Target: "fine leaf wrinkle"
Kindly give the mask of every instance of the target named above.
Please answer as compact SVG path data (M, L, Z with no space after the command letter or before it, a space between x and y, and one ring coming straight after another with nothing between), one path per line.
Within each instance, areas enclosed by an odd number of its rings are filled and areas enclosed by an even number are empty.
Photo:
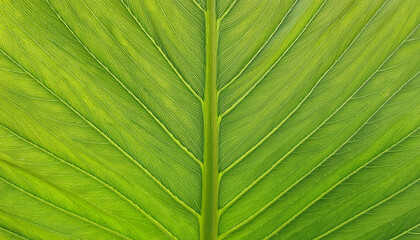
M60 0L16 0L0 1L0 238L13 239L309 239L416 239L419 227L420 131L420 6L418 0L344 0L339 2L327 0L293 0L271 1L236 0L141 1L125 0L96 1Z

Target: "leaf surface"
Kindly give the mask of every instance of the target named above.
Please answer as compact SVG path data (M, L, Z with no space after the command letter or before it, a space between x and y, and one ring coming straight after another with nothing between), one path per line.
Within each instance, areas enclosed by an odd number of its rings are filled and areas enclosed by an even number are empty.
M126 0L95 1L81 0L2 0L0 4L0 239L418 239L420 219L419 188L420 162L420 2L416 0L342 0L285 0L277 1L227 0L144 1Z

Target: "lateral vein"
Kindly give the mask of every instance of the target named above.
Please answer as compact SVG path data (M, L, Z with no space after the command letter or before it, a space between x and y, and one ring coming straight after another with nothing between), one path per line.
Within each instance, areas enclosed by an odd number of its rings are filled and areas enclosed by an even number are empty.
M259 182L267 175L290 154L308 139L327 122L353 98L373 77L382 67L398 50L406 41L416 30L420 25L417 25L411 32L393 51L379 66L361 85L352 95L348 98L327 118L317 127L300 141L285 155L273 165L246 188L222 208L221 212L223 212L228 208L248 191ZM391 96L375 113L381 109L388 101L390 99L406 85L410 81L420 73L418 72L412 77L404 84L393 94ZM351 137L356 134L358 130L351 136ZM367 123L365 122L361 127L362 127ZM372 115L368 120L374 116ZM382 5L381 9L384 6Z
M285 194L294 187L311 174L319 167L323 164L329 159L333 156L347 143L370 121L392 98L398 93L413 79L417 76L420 72L416 74L408 80L395 92L367 119L354 133L329 155L321 161L309 171L288 187L279 194L259 210L243 221L222 235L225 236L237 230L249 222L263 212L272 205ZM304 142L317 131L321 127L317 127L308 136L303 139L293 148L281 158L269 169L261 175L261 178L259 178L255 181L248 187L237 196L241 197L255 185L264 177L269 174L272 170L293 152L299 146ZM322 123L327 122L333 115L332 115ZM224 209L229 207L227 204L226 206Z
M6 179L2 176L0 176L0 179L9 185L31 197L43 203L59 210L71 216L75 217L93 225L97 227L115 235L122 238L127 239L133 240L133 239L121 233L116 231L109 228L85 217L73 212L63 208L40 197L20 187Z
M126 85L106 66L96 57L93 53L80 39L69 26L66 22L51 4L48 0L46 0L50 7L52 9L59 19L79 43L110 75L124 88L124 90L128 92L142 107L164 131L182 150L190 157L201 167L202 165L201 161L190 152L174 135L156 116L130 89L128 89Z
M168 55L163 52L162 48L158 45L156 41L148 32L133 13L131 9L125 2L124 0L121 0L121 2L125 7L128 11L130 15L135 21L142 31L147 35L148 39L152 42L155 47L165 59L170 66L172 70L173 70L183 83L188 89L202 104L203 100L179 72L175 66L172 62L168 57Z
M24 71L33 79L51 94L57 98L61 102L87 123L95 130L100 134L125 156L133 163L138 167L157 184L163 190L172 198L178 203L196 216L199 215L197 212L181 200L174 194L156 178L145 168L129 154L124 150L107 135L75 109L54 92L49 88L45 85L15 60L8 55L4 50L0 49L0 53L1 52Z
M416 228L420 226L420 224L416 224L418 225L415 225L406 230L394 237L389 240L394 240L399 238L410 232L410 231L415 229Z
M324 0L315 13L304 27L299 34L295 39L280 56L268 69L259 80L252 85L236 102L221 114L222 118L230 112L240 104L264 79L278 63L294 45L300 38L313 20L318 14L319 13L326 2L326 0Z
M335 231L341 228L347 224L373 209L388 201L392 199L409 188L413 185L417 183L419 181L419 177L417 179L405 186L401 189L382 200L362 211L350 218L333 228L322 234L317 237L314 238L314 240L318 240L321 239Z
M374 161L379 158L390 150L403 142L418 130L420 129L420 128L418 128L413 131L391 146L358 168L346 176L338 182L328 189L315 199L308 204L292 217L271 233L264 238L264 240L270 239L273 236L304 212L310 207L321 199L327 194L333 190L343 182L345 181L365 167Z
M217 21L220 23L226 16L231 10L237 2L237 0L234 0L228 8Z
M363 31L369 24L376 15L382 8L385 5L383 4L370 19L362 28L349 45L340 55L333 63L323 74L316 82L309 92L306 95L292 111L274 128L266 135L255 145L252 147L244 154L224 170L222 171L221 175L223 175L234 167L254 151L261 145L277 131L295 112L301 107L314 91L319 84L324 78L334 67L347 52L351 47L355 41L356 41ZM330 34L333 32L331 30ZM343 20L344 16L343 18L340 20Z
M271 34L266 40L263 44L251 58L239 72L224 86L219 90L219 94L225 89L235 82L242 74L253 61L260 53L262 51L278 30L282 24L294 7L298 1L299 0L295 0L284 16L280 21L274 30Z
M0 229L2 229L7 232L13 235L23 239L30 240L29 238L28 238L23 235L17 233L13 231L11 231L11 230L4 227L1 227L0 225Z
M76 170L80 172L99 183L104 186L108 189L116 194L122 199L138 211L150 221L171 237L175 238L173 234L167 229L158 221L150 215L143 209L139 205L135 203L121 192L98 177L77 166L69 161L64 160L64 159L59 157L45 148L39 145L32 141L27 139L20 135L16 133L7 127L0 123L2 127L14 135L18 138L50 156L59 161Z

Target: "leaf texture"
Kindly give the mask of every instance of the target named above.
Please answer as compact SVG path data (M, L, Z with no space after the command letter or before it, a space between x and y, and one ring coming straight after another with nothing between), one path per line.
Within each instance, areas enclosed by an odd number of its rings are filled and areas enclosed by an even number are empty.
M146 1L124 0L2 0L0 4L0 239L402 239L419 239L420 219L420 64L420 2L416 0L345 0L341 1L323 0L160 0Z

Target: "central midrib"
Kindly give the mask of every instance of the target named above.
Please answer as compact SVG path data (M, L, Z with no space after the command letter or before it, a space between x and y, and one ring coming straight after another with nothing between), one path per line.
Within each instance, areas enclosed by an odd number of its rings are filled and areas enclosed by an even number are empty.
M218 193L219 183L218 160L218 147L219 127L218 104L217 81L217 53L218 31L216 16L216 0L207 0L207 9L205 14L206 28L206 69L205 88L203 106L204 132L204 160L202 172L202 205L200 223L200 238L203 240L212 240L217 239L218 231Z

